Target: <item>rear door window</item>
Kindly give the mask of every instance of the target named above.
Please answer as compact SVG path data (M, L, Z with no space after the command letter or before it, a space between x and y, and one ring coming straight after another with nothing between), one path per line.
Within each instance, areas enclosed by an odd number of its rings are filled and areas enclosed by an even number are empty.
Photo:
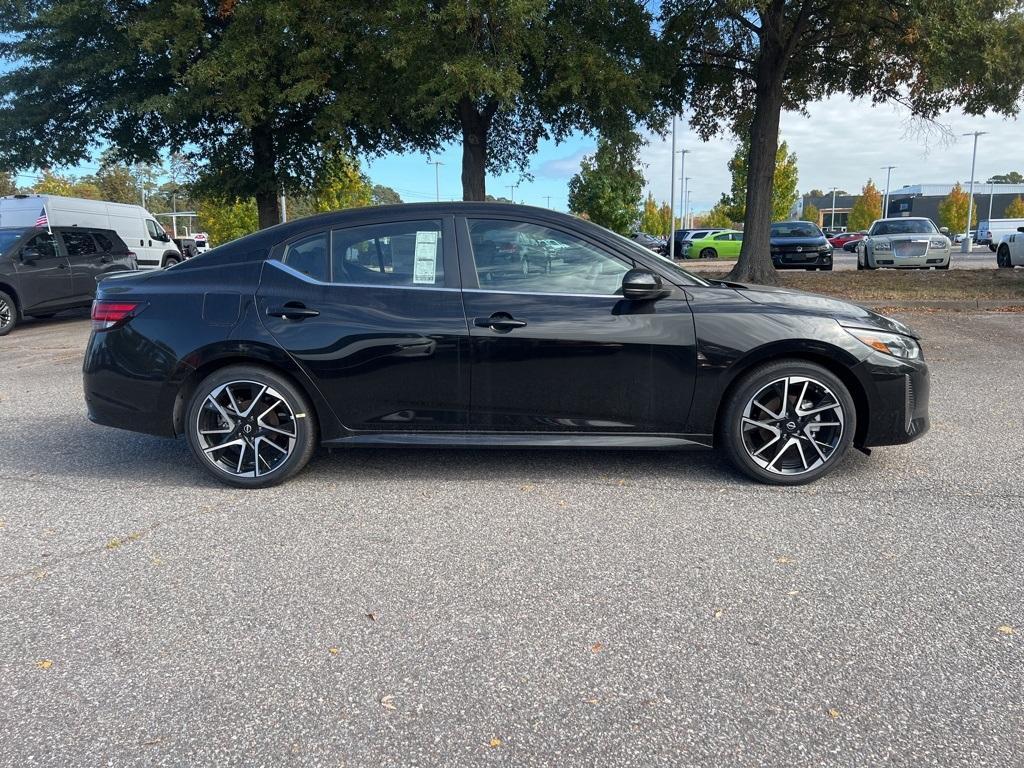
M438 220L421 220L383 223L336 230L332 233L331 262L333 281L337 283L370 284L400 286L443 286L445 282L443 255L442 221Z
M315 280L322 282L329 282L328 261L328 233L320 232L289 244L281 261L291 268Z
M94 232L93 235L99 248L103 252L110 253L114 251L115 247L113 241L105 234L101 232Z
M91 235L87 232L62 232L61 235L69 257L73 259L86 257L96 253L96 247Z

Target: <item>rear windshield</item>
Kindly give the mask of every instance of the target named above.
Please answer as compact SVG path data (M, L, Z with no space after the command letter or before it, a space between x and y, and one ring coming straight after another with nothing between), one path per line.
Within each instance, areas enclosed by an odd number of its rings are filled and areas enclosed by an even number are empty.
M873 224L870 234L874 236L880 236L906 234L935 234L937 231L930 219L896 219L878 221Z
M6 251L25 231L24 229L0 229L0 253Z
M773 224L771 228L771 236L782 238L809 238L822 237L823 235L816 225L806 222L785 222Z

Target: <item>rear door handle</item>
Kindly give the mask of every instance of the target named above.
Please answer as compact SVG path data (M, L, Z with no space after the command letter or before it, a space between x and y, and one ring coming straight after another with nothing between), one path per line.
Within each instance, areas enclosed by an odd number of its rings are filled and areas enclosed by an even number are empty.
M317 310L308 308L300 302L289 302L281 306L269 307L266 312L268 316L277 317L290 320L300 320L317 316L320 314Z
M478 327L485 327L497 331L509 331L527 326L527 322L522 320L515 319L510 315L506 313L494 313L490 317L484 318L474 318L474 325Z

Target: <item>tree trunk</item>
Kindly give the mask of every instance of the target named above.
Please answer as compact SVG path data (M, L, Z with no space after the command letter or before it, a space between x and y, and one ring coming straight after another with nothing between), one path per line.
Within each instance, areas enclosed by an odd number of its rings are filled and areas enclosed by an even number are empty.
M751 141L748 159L744 238L738 262L728 275L728 280L773 285L779 284L770 256L770 231L773 215L773 188L782 104L782 84L786 63L783 51L768 39L762 37L760 58L757 67L754 117L751 126Z
M491 118L489 114L481 114L469 98L464 97L459 103L458 112L462 128L463 142L462 172L461 177L463 188L463 199L467 201L482 201L486 199L486 190L485 186L487 155L487 141Z
M267 125L257 125L251 131L253 154L253 183L258 215L258 223L260 230L280 223L279 190L276 172L276 154L274 146L272 129Z

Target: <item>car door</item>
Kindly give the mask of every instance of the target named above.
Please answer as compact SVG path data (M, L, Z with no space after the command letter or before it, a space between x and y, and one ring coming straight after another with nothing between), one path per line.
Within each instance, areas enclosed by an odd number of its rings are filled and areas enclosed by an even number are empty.
M88 231L76 230L62 230L58 234L64 246L64 250L67 255L71 273L73 294L77 297L91 297L95 295L97 277L100 273L100 265L99 260L101 255L93 237Z
M277 247L264 267L257 298L261 319L275 339L316 382L346 428L359 431L463 430L468 423L469 405L468 332L459 289L452 217L390 218L304 234Z
M54 235L47 232L41 232L25 241L14 263L21 283L20 298L23 310L29 315L34 310L42 310L71 302L73 295L73 285L68 260L59 247Z
M695 348L692 315L682 292L675 288L671 297L655 302L635 302L622 299L621 284L626 271L638 265L637 259L576 233L535 221L494 216L458 218L459 248L465 306L471 341L471 425L474 430L522 432L617 432L682 431L692 396ZM507 270L492 244L507 240L510 233L522 233L539 241L552 240L559 244L545 272ZM658 398L669 398L666 405L658 404Z

